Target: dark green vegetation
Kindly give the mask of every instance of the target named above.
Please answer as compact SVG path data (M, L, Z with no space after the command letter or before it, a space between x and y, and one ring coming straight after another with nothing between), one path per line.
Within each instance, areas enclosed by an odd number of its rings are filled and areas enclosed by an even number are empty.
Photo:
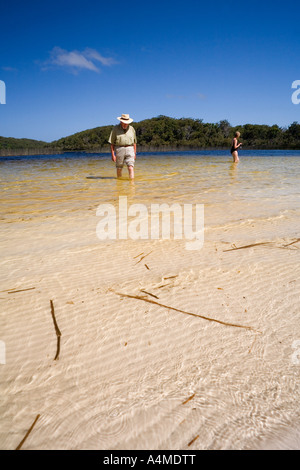
M8 137L1 137L0 135L0 149L17 149L40 148L51 147L51 144L41 141L30 139L23 138L21 139L14 138Z
M177 119L164 116L159 116L154 118L134 123L132 124L136 130L139 150L185 149L224 148L230 148L232 139L237 129L241 134L241 139L244 148L259 149L300 149L300 124L294 122L287 128L281 128L276 125L271 126L250 124L232 127L226 119L216 123L204 123L202 119L181 118ZM25 154L30 149L39 152L48 153L66 151L92 151L96 152L109 150L108 138L113 125L86 130L49 143L27 139L17 139L0 137L0 154L24 150Z

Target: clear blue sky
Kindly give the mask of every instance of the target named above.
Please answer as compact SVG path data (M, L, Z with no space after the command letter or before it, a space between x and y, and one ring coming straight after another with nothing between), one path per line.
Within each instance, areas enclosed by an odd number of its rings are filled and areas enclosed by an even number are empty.
M6 104L0 104L0 135L8 137L23 137L50 141L90 128L117 123L116 117L127 112L137 121L161 115L202 119L206 122L217 122L225 118L233 125L250 123L288 126L294 121L300 122L300 106L292 103L292 82L300 79L300 1L257 1L202 1L198 0L106 1L19 1L11 0L1 3L0 58L0 79L6 83Z

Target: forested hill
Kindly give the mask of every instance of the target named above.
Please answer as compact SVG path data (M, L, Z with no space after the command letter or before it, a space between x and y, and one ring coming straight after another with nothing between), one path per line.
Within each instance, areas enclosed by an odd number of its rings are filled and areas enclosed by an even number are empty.
M152 149L164 147L168 148L227 148L231 146L231 142L235 132L239 130L244 147L263 149L276 149L283 148L300 149L300 124L296 123L291 124L287 129L283 129L275 125L272 126L247 124L243 126L232 127L226 119L217 123L204 123L203 120L187 118L176 119L165 116L159 116L154 118L149 119L138 122L132 124L136 130L138 145L146 149L148 147ZM66 150L94 149L108 147L107 141L111 130L114 126L104 126L80 132L52 143L55 147L61 147Z
M188 149L219 148L230 148L232 139L237 129L241 134L241 139L244 148L261 149L300 149L300 124L294 122L287 128L281 128L276 125L271 126L250 124L232 127L226 119L216 123L204 123L202 119L181 118L177 119L164 116L159 116L132 124L136 130L139 149L147 150L184 148ZM0 151L3 155L7 151L33 149L39 151L43 150L47 153L52 151L78 151L82 150L95 151L102 151L109 150L108 138L113 125L86 130L49 143L27 139L17 139L0 137Z
M53 144L42 141L32 139L22 138L0 137L0 150L3 149L24 149L41 148L45 148L50 147L50 149L52 145Z

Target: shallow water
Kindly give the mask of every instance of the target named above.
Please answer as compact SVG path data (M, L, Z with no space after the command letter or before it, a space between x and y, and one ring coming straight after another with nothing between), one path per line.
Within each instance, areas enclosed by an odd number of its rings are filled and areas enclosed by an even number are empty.
M67 154L59 156L13 157L0 159L1 180L0 184L2 208L1 213L2 220L40 216L59 216L104 203L115 203L120 195L128 196L128 203L184 203L203 204L207 207L216 209L219 223L230 214L230 218L238 217L234 209L235 203L242 203L244 219L253 216L252 208L255 204L255 217L269 217L279 215L288 210L299 210L299 182L300 152L263 151L241 156L239 165L232 163L230 155L220 155L216 152L195 152L155 154L140 154L137 158L134 182L129 182L126 167L120 180L116 179L114 166L109 155Z
M37 413L42 413L36 429L26 444L27 448L52 449L203 449L296 448L299 444L299 365L295 341L300 340L299 321L299 245L293 242L299 237L300 194L299 174L300 152L242 152L239 165L233 164L228 153L215 151L138 155L134 183L128 180L126 167L122 179L117 180L109 155L81 155L6 158L0 160L1 219L2 225L1 319L7 350L7 366L2 365L5 379L1 385L4 407L0 445L8 450L20 441ZM128 204L179 203L205 204L205 248L197 252L188 252L176 241L149 240L137 243L127 239L102 246L96 235L97 207L104 202L118 206L119 196L127 196ZM110 287L134 294L140 294L140 288L157 296L158 302L227 322L251 325L256 331L231 328L130 299L121 299L110 291ZM49 313L49 298L53 298L62 335L61 359L54 362L55 337ZM242 245L267 241L267 246L228 252L236 243ZM147 255L147 269L138 259L141 252ZM21 293L7 292L12 289L35 288Z

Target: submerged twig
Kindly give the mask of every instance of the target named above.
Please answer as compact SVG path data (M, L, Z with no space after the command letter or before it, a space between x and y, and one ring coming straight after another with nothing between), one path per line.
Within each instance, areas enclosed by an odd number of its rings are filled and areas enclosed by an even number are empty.
M239 247L235 247L230 249L224 250L222 251L225 252L232 251L241 249L248 248L260 245L263 245L268 244L273 242L259 242L261 243L256 243L252 244Z
M22 292L35 289L35 287L31 287L33 288L29 288L17 290L12 290L8 291L8 294Z
M54 325L57 338L57 349L56 354L54 358L54 360L57 360L59 357L60 349L60 345L61 333L58 327L55 316L54 309L53 301L51 300L50 299L51 312Z
M265 242L261 242L243 246L237 247L234 245L233 245L234 247L230 249L224 250L222 251L225 252L226 252L238 250L242 249L249 248L261 245L265 245L275 243L271 241L267 241ZM296 243L300 241L300 237L292 242L285 245L279 246L276 247L278 248L285 248L295 244Z
M188 446L191 446L199 437L199 435L198 435L192 439L188 444Z
M300 238L297 238L297 239L290 243L285 245L283 245L283 247L287 247L296 243L300 241Z
M256 331L253 327L236 324L231 323L216 319L197 314L189 312L184 311L180 309L162 304L150 299L144 298L144 297L126 294L121 293L114 291L112 291L116 294L122 297L125 297L140 300L157 305L161 307L179 312L188 315L204 319L209 321L218 323L226 326L230 326L240 328Z
M140 259L136 264L140 263L143 259L151 253L152 253L153 250L151 251L145 255L140 258Z
M30 433L34 427L36 423L40 416L40 414L38 414L35 419L33 423L22 440L16 448L15 450L20 450L22 446L26 440Z
M195 393L187 399L182 403L184 405L194 398L195 397Z
M144 290L140 289L140 291L153 297L157 299L159 299L159 297Z

